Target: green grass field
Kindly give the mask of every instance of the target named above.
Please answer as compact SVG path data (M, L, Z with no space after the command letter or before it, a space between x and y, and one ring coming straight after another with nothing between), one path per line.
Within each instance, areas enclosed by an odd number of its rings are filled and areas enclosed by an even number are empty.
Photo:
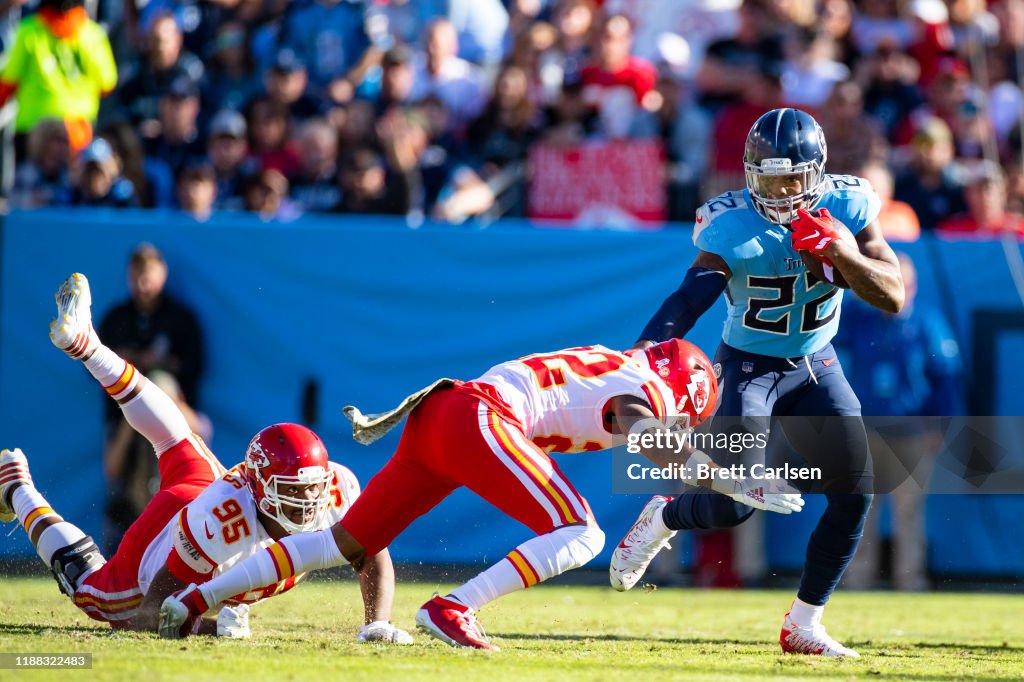
M312 583L253 608L251 641L230 641L201 638L165 642L154 635L116 633L84 616L59 594L52 579L4 578L0 585L0 652L93 653L92 671L0 671L0 680L172 680L275 679L288 680L331 679L502 680L567 679L637 680L668 676L702 680L813 679L1024 679L1024 596L965 594L903 595L884 593L838 593L833 599L824 621L833 635L862 652L861 660L831 660L781 655L776 644L781 618L792 597L790 592L666 589L619 594L600 587L540 587L512 595L485 609L481 617L500 653L455 650L418 633L415 646L357 645L352 639L362 616L357 586L353 581ZM416 609L434 590L448 587L410 582L399 586L395 622L411 630Z

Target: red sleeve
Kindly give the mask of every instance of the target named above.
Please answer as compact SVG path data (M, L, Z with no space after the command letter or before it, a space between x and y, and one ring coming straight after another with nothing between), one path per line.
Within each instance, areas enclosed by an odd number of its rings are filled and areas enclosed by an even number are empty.
M18 88L18 83L11 83L4 81L0 81L0 106L4 105Z
M186 584L193 583L199 585L209 580L212 576L214 572L205 573L201 573L189 566L181 559L176 550L172 548L167 558L166 565L169 572L176 578Z

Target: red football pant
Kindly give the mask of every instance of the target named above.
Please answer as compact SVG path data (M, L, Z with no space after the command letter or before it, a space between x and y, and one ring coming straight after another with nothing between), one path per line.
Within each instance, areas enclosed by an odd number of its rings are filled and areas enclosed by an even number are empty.
M413 520L425 514L456 489L463 485L539 535L565 525L585 522L592 516L588 505L547 454L527 438L511 410L492 394L483 399L480 385L462 384L432 393L410 414L395 455L373 478L340 523L372 556L389 545Z
M93 619L112 623L115 627L134 616L144 596L138 586L138 571L145 551L171 520L217 478L225 473L224 469L198 436L192 435L162 454L158 461L161 480L160 489L139 517L127 530L113 557L103 566L87 577L79 586L73 598L75 604Z

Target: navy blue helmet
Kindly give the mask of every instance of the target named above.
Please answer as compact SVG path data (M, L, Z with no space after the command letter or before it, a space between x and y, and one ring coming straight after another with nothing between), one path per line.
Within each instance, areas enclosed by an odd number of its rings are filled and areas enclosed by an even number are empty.
M747 137L744 154L744 165L746 184L757 211L774 224L787 225L794 219L797 208L811 209L825 191L825 177L826 145L822 129L812 116L800 110L789 108L780 108L767 112L754 123Z

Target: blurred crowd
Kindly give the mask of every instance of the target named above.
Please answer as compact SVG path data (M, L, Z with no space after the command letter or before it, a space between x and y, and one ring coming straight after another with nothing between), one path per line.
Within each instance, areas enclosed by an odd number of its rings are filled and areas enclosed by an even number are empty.
M288 220L304 213L377 213L459 223L473 216L521 216L527 214L530 147L539 143L568 148L610 140L657 139L663 144L669 220L691 221L699 203L723 190L743 188L742 153L747 130L761 112L788 104L816 115L829 141L827 171L867 176L883 198L882 226L892 239L914 240L923 231L1024 233L1024 154L1021 140L1024 0L866 0L294 0L94 0L90 3L38 0L8 2L1 38L7 60L0 81L0 95L18 100L15 177L7 199L9 207L88 206L178 208L201 220L218 210L248 210L268 219ZM95 102L76 91L70 103L41 104L39 89L67 87L74 78L84 79ZM31 52L43 32L69 44L68 50L43 57ZM65 76L58 85L31 71L55 63ZM117 79L99 55L103 35L108 36ZM91 41L85 60L74 46Z

